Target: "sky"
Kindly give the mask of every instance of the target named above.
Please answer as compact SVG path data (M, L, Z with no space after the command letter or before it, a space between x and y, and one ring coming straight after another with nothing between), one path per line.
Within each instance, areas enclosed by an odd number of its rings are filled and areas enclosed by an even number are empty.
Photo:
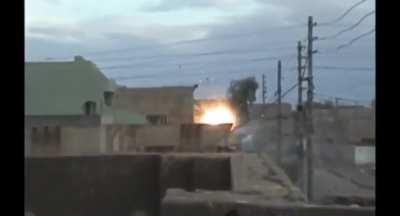
M318 50L313 59L316 100L327 100L337 97L350 99L361 104L366 104L375 97L375 33L368 35L341 49L336 47L348 43L353 39L375 28L375 14L369 13L375 10L374 0L365 0L337 22L325 25L339 17L360 0L179 0L115 0L111 1L79 0L26 0L25 5L25 61L71 61L77 54L94 62L107 77L116 80L119 84L131 87L183 85L187 86L199 84L199 88L195 91L195 98L215 98L224 97L231 81L254 75L261 84L262 73L267 76L267 101L274 101L277 84L277 59L282 61L283 91L290 88L297 81L297 62L296 51L297 41L306 42L308 16L312 16L317 24L314 30L314 36L321 38L314 42L314 49ZM296 102L297 91L293 90L286 95L283 101ZM358 23L357 26L335 37L329 37ZM261 91L257 91L257 102L261 101Z

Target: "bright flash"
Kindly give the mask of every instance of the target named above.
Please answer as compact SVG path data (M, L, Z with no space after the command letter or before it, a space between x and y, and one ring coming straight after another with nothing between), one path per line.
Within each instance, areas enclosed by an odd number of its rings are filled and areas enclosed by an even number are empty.
M235 126L236 120L235 114L234 113L229 107L220 105L222 106L212 107L210 107L206 109L200 118L199 122L202 123L213 125L224 124L229 123L234 125L232 126Z

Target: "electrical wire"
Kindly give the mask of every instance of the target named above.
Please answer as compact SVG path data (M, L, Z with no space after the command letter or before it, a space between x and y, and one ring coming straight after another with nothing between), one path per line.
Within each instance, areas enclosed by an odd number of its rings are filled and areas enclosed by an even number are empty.
M211 56L220 55L237 55L249 53L254 53L273 52L273 50L269 49L269 47L265 48L247 49L231 49L219 50L208 52L188 53L172 55L156 55L148 56L132 57L128 57L106 58L100 58L102 59L94 58L89 59L91 60L100 61L100 62L109 61L123 61L128 60L130 61L140 59L159 59L172 58L193 57ZM280 47L277 47L277 49L289 48L293 48L293 46L284 46Z
M340 31L335 34L328 36L318 38L318 40L325 40L334 39L338 37L339 36L344 33L352 30L358 26L367 18L375 13L375 10L372 11L366 14L362 17L354 24L351 26Z
M258 58L242 59L232 59L225 61L220 61L222 60L212 62L208 61L207 62L207 63L196 61L198 62L192 62L180 64L168 64L166 65L174 66L179 65L181 66L186 65L190 66L198 64L205 65L209 65L225 63L235 63L252 62L269 61L282 59L289 58L295 56L295 54L289 54L291 55L275 56ZM112 65L100 67L99 69L110 70L132 68L139 66L155 67L157 68L161 66L166 66L165 64L163 65L146 65L149 63L139 63L141 64L136 64L116 65Z
M362 0L358 2L357 2L354 4L349 8L341 15L337 18L331 21L319 23L318 25L321 26L331 25L340 21L344 18L353 10L368 0Z
M273 27L259 31L244 33L230 34L226 34L218 36L200 39L183 40L165 43L161 43L156 45L146 45L134 47L125 48L109 50L96 51L84 53L83 55L91 56L102 55L106 55L116 53L125 52L133 50L135 51L139 50L157 48L161 46L166 46L171 47L181 45L197 43L219 40L224 40L238 38L251 36L259 34L265 34L270 33L271 30L278 30L280 29L285 30L285 29L289 30L298 28L306 26L306 24L293 24L295 25L285 26ZM54 57L52 59L58 60L68 59L74 57L71 55L68 56Z
M375 32L375 28L373 28L373 29L356 37L348 42L349 43L343 44L337 47L337 50L339 50L350 46L355 42L369 35L370 35Z

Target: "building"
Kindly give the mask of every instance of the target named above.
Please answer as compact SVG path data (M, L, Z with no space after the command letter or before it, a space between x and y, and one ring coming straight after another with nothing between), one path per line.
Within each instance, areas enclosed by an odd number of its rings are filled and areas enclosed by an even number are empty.
M231 124L214 125L200 124L196 123L194 114L196 113L195 102L193 94L197 86L174 86L172 87L134 88L121 87L116 91L113 108L126 110L129 112L136 113L145 116L150 125L140 126L135 128L135 142L137 151L156 152L215 152L222 148L226 145L226 139L230 132Z
M118 88L115 95L113 106L118 109L124 109L131 112L140 114L147 117L146 118L150 121L152 125L166 125L188 123L193 123L193 110L194 102L193 93L197 86L174 86L172 87L163 87L141 88L128 88L126 87Z
M78 56L72 62L30 62L25 64L25 156L94 154L109 152L110 144L115 138L106 135L117 134L108 132L114 130L112 125L127 125L143 124L147 121L139 115L111 108L116 84L105 77L93 63Z
M250 120L261 119L272 119L277 117L278 115L278 104L276 103L270 103L268 104L253 104L249 107L250 119ZM281 103L281 111L282 117L287 117L291 115L292 109L291 104L287 103Z
M193 93L197 86L177 86L173 87L134 88L121 87L117 89L112 107L116 109L122 109L132 113L137 113L145 117L150 124L146 126L138 127L135 132L137 148L146 151L174 151L180 142L181 125L193 123L193 112L194 102Z

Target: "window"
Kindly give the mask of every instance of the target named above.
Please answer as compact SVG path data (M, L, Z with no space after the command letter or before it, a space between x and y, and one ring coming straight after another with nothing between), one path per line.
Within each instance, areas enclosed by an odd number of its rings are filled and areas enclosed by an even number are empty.
M85 115L94 115L96 112L96 103L92 101L87 101L84 105L84 111Z
M150 124L155 125L166 125L167 123L167 116L165 115L147 115L146 118L150 123Z
M105 103L107 106L111 106L112 104L112 102L114 94L112 91L105 91L104 93L104 97Z

